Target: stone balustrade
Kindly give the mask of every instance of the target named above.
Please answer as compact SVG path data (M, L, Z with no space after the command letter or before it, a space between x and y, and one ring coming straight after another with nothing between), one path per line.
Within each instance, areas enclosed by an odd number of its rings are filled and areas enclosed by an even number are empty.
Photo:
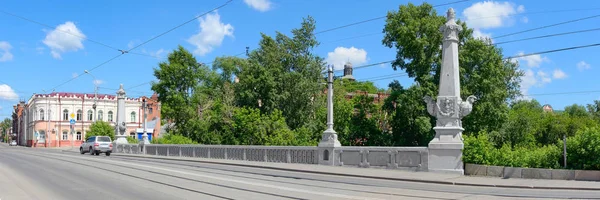
M305 164L318 164L318 147L310 146L253 146L231 145L181 145L153 144L145 145L143 152L140 144L115 144L114 153L135 154L142 154L159 156L221 159L263 162L290 163ZM428 152L426 147L355 147L346 146L335 148L336 160L335 165L340 166L349 166L369 168L407 169L418 171L427 171L427 166Z

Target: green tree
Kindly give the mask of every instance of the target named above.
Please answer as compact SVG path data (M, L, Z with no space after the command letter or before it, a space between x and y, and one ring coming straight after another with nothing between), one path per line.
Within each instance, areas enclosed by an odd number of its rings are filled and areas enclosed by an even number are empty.
M588 104L586 107L589 113L599 122L600 122L600 100L593 100L595 101L591 104Z
M90 125L90 131L86 133L86 141L89 137L96 136L108 136L114 141L115 134L115 130L108 122L100 121L96 121Z
M392 129L392 140L394 145L399 146L422 146L427 145L434 135L432 128L432 119L427 115L425 105L423 101L424 92L423 88L417 85L412 86L407 89L403 88L397 80L389 84L391 90L391 94L384 102L383 108L388 112L392 113L391 118L390 125Z
M543 114L542 106L535 100L520 100L512 103L511 108L508 114L508 119L498 132L493 132L491 137L497 147L499 148L506 144L510 146L510 147L534 145L536 141L536 133L542 128Z
M189 123L197 117L198 107L200 97L196 91L202 90L201 84L201 80L206 80L209 75L210 71L208 67L203 65L198 64L192 54L181 46L168 55L167 61L159 63L159 67L154 69L154 75L159 82L152 82L152 90L158 94L158 100L162 103L161 112L162 117L168 119L173 120L175 127L175 133L184 135L191 138L193 132L189 127Z
M464 22L456 22L463 27L463 31L459 33L459 57L461 81L461 96L474 95L479 99L474 108L473 112L462 121L467 133L476 133L482 130L498 130L508 118L508 109L507 100L513 99L519 95L519 80L523 73L518 70L518 64L502 59L501 50L493 45L489 45L490 41L483 41L472 37L473 30L468 28ZM397 48L396 59L392 64L394 70L402 69L418 83L422 95L436 96L437 94L441 64L441 54L442 34L439 29L446 21L445 17L438 15L431 5L426 3L419 6L410 3L406 5L401 5L398 11L388 12L384 32L383 44L390 48ZM425 112L414 117L428 117ZM420 104L424 103L414 102Z
M348 92L353 92L360 91L367 92L373 94L377 93L379 91L379 87L378 89L373 82L369 81L363 81L365 82L357 81L343 81L343 85L345 90Z
M318 45L314 34L315 22L311 16L303 20L300 28L292 30L292 38L277 32L275 38L263 34L258 49L253 50L249 55L246 64L242 66L239 75L239 83L235 86L238 103L242 106L260 109L264 113L271 113L277 110L281 111L289 127L295 129L304 126L307 122L313 119L316 108L315 99L322 91L322 86L318 83L322 82L323 59L312 53L312 49Z
M12 119L8 118L6 118L1 122L0 123L0 132L1 130L0 137L1 135L3 139L4 138L5 141L8 141L10 137L9 136L7 133L10 128L12 125Z
M585 107L580 105L574 104L573 105L565 107L564 112L565 113L572 117L588 117L589 115L589 113L587 112Z

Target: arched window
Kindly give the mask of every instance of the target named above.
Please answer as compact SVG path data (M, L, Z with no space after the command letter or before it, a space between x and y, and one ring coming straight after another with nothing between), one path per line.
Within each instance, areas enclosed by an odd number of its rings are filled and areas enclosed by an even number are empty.
M44 111L43 109L40 109L39 114L39 120L43 120L41 121L45 120Z
M131 122L136 122L136 112L131 112Z
M99 111L98 112L97 120L98 120L102 121L103 119L103 111L101 110Z
M69 120L69 111L66 109L64 109L63 112L63 120L65 121Z
M93 121L93 111L92 110L88 110L88 121Z
M114 112L110 111L108 113L108 121L111 122L113 121L113 113Z
M83 114L82 110L78 110L76 115L76 119L77 121L81 121L82 119L82 114Z

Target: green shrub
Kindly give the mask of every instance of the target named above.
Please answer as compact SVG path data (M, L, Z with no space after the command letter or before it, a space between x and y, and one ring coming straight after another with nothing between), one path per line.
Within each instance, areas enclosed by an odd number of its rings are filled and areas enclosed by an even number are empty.
M129 144L137 144L139 142L137 138L130 137L126 137Z
M115 129L107 122L101 121L97 121L93 123L92 123L90 127L90 131L87 132L85 140L86 140L90 137L95 136L109 136L113 142L115 138Z
M501 166L535 168L555 168L559 167L558 161L559 161L561 150L557 147L559 146L551 145L541 147L531 146L527 147L523 146L511 148L509 144L505 144L500 148L495 148L493 143L489 139L486 132L482 132L475 136L465 136L465 147L463 151L463 162L468 163Z
M577 132L575 136L567 138L567 166L573 169L596 170L600 170L600 158L597 156L600 155L600 127L594 127L592 128L586 128ZM560 146L562 146L562 142L560 142Z
M153 138L153 139L152 143L157 144L198 144L191 139L184 136L175 134L168 133L166 134L160 138Z

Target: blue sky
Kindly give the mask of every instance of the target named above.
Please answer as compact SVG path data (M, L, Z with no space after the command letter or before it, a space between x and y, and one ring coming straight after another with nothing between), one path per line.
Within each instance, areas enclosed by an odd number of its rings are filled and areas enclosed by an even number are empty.
M51 26L47 27L5 14L0 14L0 118L10 115L12 106L20 99L29 99L33 93L43 93L96 66L119 54L117 50L95 43L99 42L120 49L128 49L207 11L220 5L226 1L167 1L143 0L119 1L39 1L25 5L22 1L4 0L1 10ZM256 48L261 32L271 35L278 31L288 34L292 28L298 27L303 17L310 15L316 19L319 31L385 15L388 10L397 10L399 6L409 2L393 0L383 1L301 0L234 0L228 5L209 15L189 23L138 48L134 52L152 56L126 54L90 72L98 79L100 93L114 94L121 83L126 89L153 80L152 70L168 52L180 45L194 52L200 62L210 62L217 56L238 54L245 51L245 47ZM492 37L569 20L600 14L600 1L574 0L568 2L536 0L520 1L471 1L437 7L438 13L444 13L450 7L455 8L457 17L467 21L470 27L476 28L479 35ZM597 57L600 47L581 49L531 56L519 59L522 68L525 72L522 91L528 94L540 94L600 90L597 79L600 63ZM344 61L349 60L356 66L366 65L391 60L395 57L395 49L386 48L381 44L384 19L364 23L316 35L323 44L314 51L339 68ZM500 45L505 56L530 53L600 42L598 38L600 30L586 33L504 44ZM585 29L598 28L599 17L578 22L496 39L497 42ZM564 95L540 95L531 97L560 109L573 103L586 104L600 98L600 93ZM88 75L83 75L57 88L56 91L93 93L94 79ZM389 64L354 70L354 76L360 80L373 80L384 75L403 73L392 70ZM129 96L151 95L150 84L127 90ZM375 81L379 87L386 87L393 78ZM456 0L432 0L428 2L434 5L451 2ZM407 77L394 77L409 86L413 81ZM77 37L54 29L71 30ZM586 9L574 11L560 11L570 9ZM409 1L418 4L424 1Z

